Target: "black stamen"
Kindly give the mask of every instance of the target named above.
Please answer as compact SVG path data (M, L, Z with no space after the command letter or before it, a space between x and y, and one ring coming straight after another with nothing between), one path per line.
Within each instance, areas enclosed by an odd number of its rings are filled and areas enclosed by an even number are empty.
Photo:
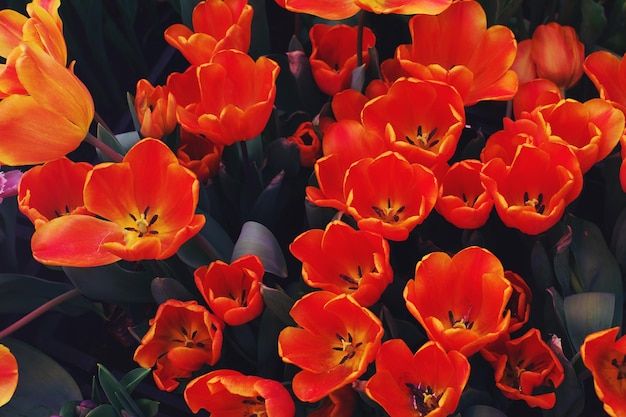
M132 220L136 222L137 220L137 218L131 213L129 213L129 215L132 219Z
M145 217L146 217L149 210L149 206L147 206L144 211L143 213L145 219Z
M415 142L412 140L411 139L409 136L405 136L406 141L412 145L415 145Z
M436 134L438 130L438 129L436 126L430 133L427 140L430 141ZM431 147L435 145L434 144L438 143L438 141L435 141L434 143L430 145Z
M149 226L153 225L157 220L158 219L158 215L156 213L151 219L148 225Z

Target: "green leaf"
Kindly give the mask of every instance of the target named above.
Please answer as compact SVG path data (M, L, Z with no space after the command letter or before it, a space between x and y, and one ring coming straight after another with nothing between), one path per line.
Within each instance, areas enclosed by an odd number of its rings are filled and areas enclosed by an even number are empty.
M489 406L483 405L475 405L469 407L461 413L462 417L507 417L505 413L495 408Z
M287 176L295 176L300 169L300 153L298 145L296 143L289 141L285 138L280 138L269 143L265 150L269 165L278 170L284 170Z
M103 365L98 364L98 379L101 386L110 403L119 411L123 410L127 410L127 412L132 412L135 417L145 417L140 409L134 402L125 388Z
M136 400L136 403L146 417L153 417L157 415L158 411L159 402L153 400L141 398Z
M119 382L129 394L133 392L136 387L152 372L151 368L137 368L130 371L121 378Z
M604 7L594 0L582 0L581 5L581 12L582 18L581 27L579 33L580 39L585 45L588 48L595 44L602 34L607 26L607 19L604 12Z
M131 131L122 133L116 135L116 138L121 145L123 150L122 153L123 155L127 153L129 149L141 140L141 139L137 131Z
M108 131L105 127L98 123L97 130L97 138L110 147L118 153L124 155L125 153L122 145L115 136ZM111 160L99 150L97 150L99 158L103 161L111 162Z
M295 322L289 313L295 301L280 288L271 288L261 284L261 292L265 306L270 310L286 325L295 326Z
M266 10L266 0L249 0L248 3L253 7L254 12L251 29L251 42L249 50L249 55L255 59L262 55L268 54L271 50L270 43L269 27Z
M104 404L98 406L87 414L86 417L120 417L119 413L114 406L108 404Z
M75 408L82 402L77 400L76 400L72 400L70 401L66 401L61 408L57 414L61 417L75 417Z
M12 399L4 406L0 408L0 417L14 417L18 416L31 417L48 417L58 412L67 401L82 400L82 395L78 386L71 376L55 361L40 351L21 341L5 337L1 342L8 347L17 360L19 372L18 386Z
M532 274L536 286L541 289L545 289L555 286L555 281L554 272L547 253L542 243L538 241L536 241L532 249L530 258Z
M129 109L134 128L139 133L141 129L141 125L138 119L138 118L134 102L135 98L131 93L127 93L127 101Z
M231 258L231 262L236 260L245 255L255 255L259 257L263 265L265 272L269 272L275 275L283 278L287 276L287 268L285 259L279 244L275 237L269 229L260 223L252 221L248 221L243 224L239 237L234 247Z
M278 346L276 342L280 332L285 328L285 324L269 307L262 312L258 334L257 355L257 375L261 377L274 379L277 375L274 375L275 370L282 368L283 363L278 354Z
M570 295L564 299L564 311L568 333L572 341L573 347L578 351L586 336L592 333L612 327L615 304L615 298L614 294L609 293L590 292Z
M192 14L193 10L200 0L180 0L180 9L182 21L184 25L193 30L192 19Z
M585 397L582 385L577 376L574 367L564 354L559 342L559 338L553 334L550 346L563 366L565 377L563 381L556 390L556 403L549 415L544 415L544 417L557 417L580 416L584 407Z
M171 278L156 278L152 280L151 287L153 298L159 305L169 299L174 299L184 301L194 300L196 298L178 281Z
M285 175L284 171L276 175L258 197L248 215L248 219L270 227L274 227L281 223L281 217L285 203L286 198L285 193L285 185L283 184Z
M98 300L116 304L125 303L140 303L153 302L151 290L151 283L154 276L150 273L145 271L139 272L123 269L118 263L108 265L88 268L62 267L65 273L79 291L87 297Z
M218 222L208 214L204 213L206 221L200 232L201 237L194 237L183 244L179 249L177 254L181 260L194 269L200 266L208 264L216 260L226 261L230 259L233 251L234 245L230 237Z
M28 313L43 304L56 297L73 289L71 285L63 283L50 281L27 275L19 274L0 274L0 313ZM95 308L94 304L83 297L75 297L57 307L58 310L71 315L78 315Z

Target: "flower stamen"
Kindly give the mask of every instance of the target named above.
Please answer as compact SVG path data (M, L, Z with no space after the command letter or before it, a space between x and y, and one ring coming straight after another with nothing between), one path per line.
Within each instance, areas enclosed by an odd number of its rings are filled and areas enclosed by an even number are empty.
M524 205L532 207L536 210L537 214L538 213L542 215L545 209L545 205L543 203L543 193L539 193L537 197L538 198L529 198L529 193L525 191L524 196Z
M404 383L410 391L410 403L413 409L417 411L421 417L427 415L434 410L439 407L439 401L443 394L435 394L430 386L423 387L422 383L415 385L411 383Z

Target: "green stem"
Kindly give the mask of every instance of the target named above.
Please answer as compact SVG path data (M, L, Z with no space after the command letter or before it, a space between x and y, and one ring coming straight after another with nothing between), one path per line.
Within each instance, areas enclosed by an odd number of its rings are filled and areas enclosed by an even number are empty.
M121 155L112 148L106 144L98 138L94 136L90 133L88 133L84 140L99 150L110 159L115 162L120 162L123 160L123 156Z
M50 300L29 313L17 321L0 332L0 340L6 337L46 312L47 312L66 301L67 301L81 294L78 289L72 289Z

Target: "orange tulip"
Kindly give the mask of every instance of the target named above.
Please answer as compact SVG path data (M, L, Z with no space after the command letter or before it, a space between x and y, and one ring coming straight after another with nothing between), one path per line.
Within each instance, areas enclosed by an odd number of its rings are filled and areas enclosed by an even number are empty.
M585 339L580 351L582 359L585 365L592 373L595 391L598 397L604 404L603 409L612 417L618 417L626 415L626 337L623 336L616 340L620 332L619 326L610 329L599 331L589 335Z
M379 349L384 330L380 321L373 313L362 307L349 295L337 295L324 291L318 291L306 295L296 302L289 313L300 327L288 327L282 330L278 339L278 351L284 362L294 364L303 369L293 377L292 387L294 394L302 401L314 402L320 400L334 391L353 382L366 371L367 365L373 361Z
M24 174L18 188L18 206L21 212L29 218L33 224L37 228L54 218L70 214L90 214L84 205L83 190L87 176L93 167L89 164L84 162L75 163L64 157L32 168Z
M399 153L412 163L419 163L430 168L439 162L447 162L453 155L465 124L465 115L463 103L455 89L443 83L422 81L413 79L400 79L392 85L387 93L368 102L363 109L362 114L363 124L366 130L371 130L384 137L390 149Z
M17 387L18 381L18 364L14 356L5 345L0 344L0 407L9 402L13 395Z
M302 268L302 276L307 285L337 294L351 294L355 301L361 305L367 307L377 302L383 292L393 279L393 273L389 260L389 246L387 241L379 235L363 230L356 230L341 221L334 221L329 223L324 231L317 229L311 229L296 237L289 247L292 254L303 263Z
M210 62L213 56L221 50L232 49L247 53L250 45L252 19L254 11L251 5L247 4L247 0L206 0L196 4L192 14L192 21L193 31L183 24L175 24L166 29L164 35L167 42L181 52L192 65L199 65Z
M218 173L221 161L221 157L223 152L223 146L217 145L203 137L191 133L181 128L180 133L180 145L176 154L180 164L193 172L201 183L205 184Z
M492 351L484 353L485 358L490 362L495 371L494 375L497 386L506 398L516 400L523 400L531 407L539 407L545 409L552 409L556 402L555 389L564 381L564 369L556 355L542 339L538 329L533 328L519 338L505 342L501 351Z
M231 326L238 326L248 322L260 315L263 309L263 301L260 290L264 273L264 269L260 259L254 255L247 255L234 261L230 264L217 260L208 265L197 268L194 273L194 280L200 292L216 316Z
M346 200L346 210L356 221L360 229L378 233L388 240L402 241L407 239L411 231L426 219L434 207L438 194L438 186L434 173L420 164L411 164L400 154L388 151L375 158L364 158L354 163L346 173L344 183L344 196Z
M172 391L179 385L178 378L190 378L193 372L201 368L203 364L213 365L217 362L221 354L222 342L222 323L204 307L193 301L184 302L171 299L160 305L154 318L150 320L150 328L142 339L141 344L135 351L134 359L141 367L150 368L156 365L157 369L153 373L157 385L161 390Z
M94 106L90 93L75 75L33 42L25 42L11 52L3 73L12 72L19 86L14 88L0 102L0 129L3 133L0 142L0 164L13 165L24 165L37 164L59 158L73 150L79 145L86 135L94 115ZM32 115L37 115L36 121Z
M596 163L607 157L616 146L625 129L624 114L603 99L592 99L582 103L569 98L553 104L540 107L536 111L540 112L551 129L552 135L561 138L572 150L578 159L583 175Z
M162 138L172 132L176 126L176 103L174 97L168 90L166 86L153 86L147 79L142 79L137 82L134 104L135 109L139 123L142 136L147 137Z
M538 77L549 79L562 89L570 88L579 81L583 73L582 65L585 57L584 45L579 39L575 29L569 26L562 26L554 21L544 25L539 25L535 30L532 37L530 56L535 66Z
M95 266L109 264L121 259L133 261L148 259L165 259L175 254L179 247L201 229L205 221L204 216L194 214L198 201L198 182L194 175L179 164L175 156L163 142L155 139L144 139L130 149L121 163L103 163L94 167L87 176L83 195L85 208L98 217L79 214L72 214L55 218L38 228L32 237L31 245L35 259L47 265L81 266Z
M190 94L187 90L179 90L169 86L178 103L177 118L182 127L190 132L203 135L209 140L219 145L228 145L253 138L259 135L265 127L272 111L276 92L276 80L279 70L278 64L268 58L260 57L256 62L245 53L233 50L225 50L217 53L210 63L201 65L195 70L196 82L195 90L200 100L186 105Z
M198 413L200 409L204 409L216 417L223 416L293 417L295 413L295 405L287 389L280 382L255 376L244 375L237 371L226 369L221 369L210 372L192 380L185 389L184 394L185 401L194 414Z
M483 100L507 100L513 97L518 87L518 76L510 69L516 55L516 43L514 35L510 29L501 25L494 25L488 28L485 13L479 2L471 1L454 2L450 7L436 16L418 15L412 17L409 23L413 44L398 46L395 56L403 70L415 78L443 81L455 87L461 96L466 107Z
M357 27L352 27L342 24L337 25L317 24L311 27L309 34L312 50L309 60L314 79L321 91L331 96L350 87L352 71L357 67L356 47L357 39ZM372 30L364 26L362 44L363 62L368 64L369 58L368 48L375 46L376 38Z
M556 224L561 218L567 205L577 198L582 189L583 178L577 158L567 146L556 142L546 142L537 147L529 145L521 145L511 165L507 167L502 159L496 158L487 163L482 172L483 183L495 202L496 211L505 225L517 229L526 234L536 235L545 231Z
M449 168L442 181L439 190L439 196L436 202L435 208L446 220L458 228L467 229L475 229L484 225L488 219L494 203L492 198L486 191L480 179L480 172L483 165L480 161L467 159L455 163Z
M392 339L382 345L376 359L376 372L368 381L366 387L367 395L382 406L390 417L421 416L443 417L453 414L457 407L459 400L470 374L470 365L466 357L457 351L446 352L438 343L430 341L425 344L414 354L402 339Z
M443 252L434 252L425 256L416 264L415 277L407 282L403 295L408 309L424 328L430 340L438 342L446 351L457 350L465 356L473 355L486 345L498 339L501 334L507 331L510 321L510 313L504 312L512 294L511 283L506 279L502 265L497 257L485 249L476 246L463 249L452 257Z
M294 143L298 146L300 157L300 164L305 167L313 167L316 161L321 155L321 141L319 136L313 125L309 120L300 124L292 136L287 137L287 141Z
M516 119L520 119L525 112L530 113L538 107L559 102L562 98L560 90L552 81L542 78L538 78L531 81L520 83L518 91L513 99L513 113Z
M354 411L357 399L357 395L353 388L349 385L347 385L339 389L330 393L323 401L322 406L318 409L308 414L308 417L351 417Z
M315 15L328 20L339 20L348 18L363 10L379 14L405 14L409 15L421 13L422 14L437 14L443 11L451 4L453 0L369 0L285 0L275 0L275 2L290 11Z
M513 333L521 328L528 322L530 315L530 304L532 300L532 291L528 285L521 276L511 271L505 271L505 276L511 284L513 291L512 295L507 306L507 310L511 311L511 318L508 332Z
M584 71L594 84L599 92L601 98L608 100L622 111L626 113L626 65L622 65L623 59L608 51L596 51L587 56L583 64Z

